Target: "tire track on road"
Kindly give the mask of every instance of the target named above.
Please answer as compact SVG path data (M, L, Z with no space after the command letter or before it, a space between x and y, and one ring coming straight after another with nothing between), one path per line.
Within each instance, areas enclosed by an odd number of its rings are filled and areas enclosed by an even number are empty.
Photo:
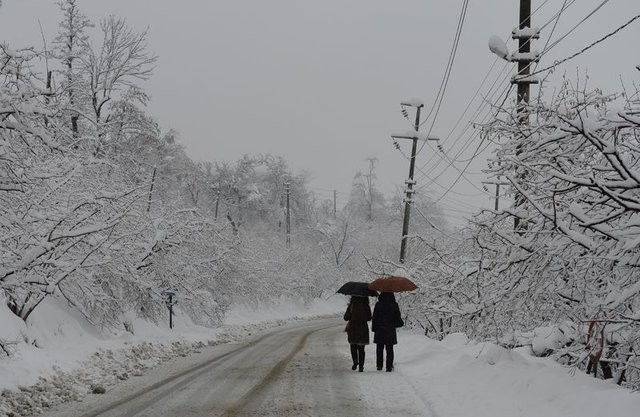
M310 336L315 333L335 326L327 326L307 332L299 341L294 348L285 358L278 362L264 378L249 391L240 398L235 405L226 410L224 416L227 417L236 417L245 409L251 405L260 405L264 396L266 389L283 373L287 366L292 360L305 346Z
M175 385L178 386L185 385L198 378L206 372L210 372L211 368L223 361L243 353L273 335L271 334L266 334L261 337L254 340L236 349L217 356L197 365L193 366L172 376L155 383L121 399L99 409L86 414L84 417L96 417L114 410L123 405L139 398L156 390L166 387L181 378L187 377ZM136 408L136 412L143 410L150 405L154 403L160 398L165 397L165 392L163 391L146 401Z

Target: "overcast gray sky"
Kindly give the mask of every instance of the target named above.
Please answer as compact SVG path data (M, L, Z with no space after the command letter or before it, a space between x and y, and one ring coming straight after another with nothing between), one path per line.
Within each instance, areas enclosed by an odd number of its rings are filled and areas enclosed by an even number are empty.
M311 183L320 198L330 198L332 188L347 194L355 171L366 169L365 157L374 156L380 160L376 170L379 188L390 196L407 179L409 142L402 143L402 153L393 147L389 134L412 128L400 113L399 101L418 96L429 108L438 91L459 19L462 0L228 0L78 0L82 11L95 22L111 13L123 17L138 31L150 26L149 47L160 57L153 78L145 85L153 98L148 110L165 129L176 128L193 159L213 161L236 160L244 154L271 153L284 156L294 169L311 171ZM462 131L496 78L499 93L509 82L499 74L505 64L500 60L489 73L495 58L487 49L488 38L494 34L506 39L517 22L519 0L470 0L460 44L444 100L432 133L441 137L443 147L451 159L463 148L453 168L426 145L418 155L416 176L418 189L438 200L452 216L459 216L475 207L493 205L489 196L481 192L481 171L491 150L481 153L469 167L466 181L462 179L443 197L477 147L480 139ZM640 25L637 21L622 32L561 67L554 78L588 69L591 85L611 91L619 88L621 78L629 83L638 81ZM49 41L56 32L59 14L53 0L4 0L0 12L0 41L8 41L14 46L41 45L39 20ZM640 0L611 0L542 58L541 67L574 53L640 13ZM576 0L560 18L551 42L565 34L604 1L600 0ZM534 27L547 23L566 0L532 0L533 9L540 8L532 17ZM487 73L488 81L457 128L452 130ZM554 24L549 24L532 48L542 50Z

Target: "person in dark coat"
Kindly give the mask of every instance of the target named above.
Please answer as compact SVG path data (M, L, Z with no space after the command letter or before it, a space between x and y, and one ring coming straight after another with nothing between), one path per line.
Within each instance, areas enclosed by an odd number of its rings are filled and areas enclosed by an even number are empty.
M347 335L353 361L352 370L356 370L359 366L359 372L363 372L363 368L365 359L365 345L370 344L369 329L367 322L372 319L371 309L370 309L368 297L352 296L349 304L344 315L344 320L348 322L346 328Z
M379 297L374 309L372 321L372 330L374 333L374 343L376 343L376 360L377 370L382 370L384 361L383 360L384 352L386 349L386 371L390 373L393 369L394 353L394 345L397 344L397 335L396 328L404 325L399 308L393 293L387 292L382 292Z

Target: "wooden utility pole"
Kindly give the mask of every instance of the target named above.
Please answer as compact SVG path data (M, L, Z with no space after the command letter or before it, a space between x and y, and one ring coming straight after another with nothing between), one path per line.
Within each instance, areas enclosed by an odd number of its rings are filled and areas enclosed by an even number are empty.
M404 201L405 205L403 220L400 255L399 259L400 263L404 263L406 252L408 233L409 229L411 205L413 201L414 188L415 182L414 177L415 161L417 150L417 143L419 139L418 131L420 126L420 113L425 104L418 102L406 102L401 104L402 106L415 107L416 109L416 115L414 127L414 133L401 134L397 135L392 135L392 138L397 139L412 139L412 149L410 158L409 177L405 182L407 186L405 193L405 197ZM422 138L425 140L438 140L436 137L432 138Z
M50 101L49 97L51 94L51 89L52 71L47 71L47 79L46 84L47 94L45 100L48 105ZM49 123L48 117L45 113L44 119L45 127L48 127Z
M150 211L152 200L153 191L154 187L157 169L157 168L158 167L154 166L149 190L148 195L147 209L146 210L148 214Z
M337 201L337 190L333 190L333 214L335 219L337 211L337 209L336 211Z
M511 184L507 182L493 181L482 181L483 184L487 184L496 185L494 210L498 212L499 206L500 190L500 186L502 185L507 186Z
M286 194L286 243L287 247L290 247L290 183L285 181L284 185Z
M531 39L539 39L539 33L531 31L531 0L520 0L519 19L519 24L518 29L514 30L511 37L518 40L518 52L513 55L512 60L518 62L518 74L510 81L518 86L517 93L517 103L518 123L521 125L528 125L529 121L529 115L527 107L530 99L530 84L538 83L538 79L529 78L531 63L538 61L539 56L531 54ZM524 198L521 193L516 193L514 204L516 208L520 206L524 203ZM519 219L516 215L514 219L514 229L521 229ZM521 145L518 145L516 153L521 153Z
M217 196L215 208L214 221L217 221L219 204L220 196L221 192L219 188L217 190Z

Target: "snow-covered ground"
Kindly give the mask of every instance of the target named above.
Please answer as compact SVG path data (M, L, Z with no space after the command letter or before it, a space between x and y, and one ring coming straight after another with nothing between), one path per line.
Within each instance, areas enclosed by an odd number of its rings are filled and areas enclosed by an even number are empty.
M579 371L574 372L550 359L532 356L531 349L523 348L508 350L494 344L469 342L464 334L451 334L441 342L425 338L420 334L401 332L396 352L397 370L417 391L434 416L519 417L572 417L637 416L640 409L640 394L623 389L609 382L596 379Z
M454 416L533 416L591 417L613 415L619 417L636 416L640 407L640 394L621 389L615 385L563 367L549 359L534 357L528 349L507 350L493 344L468 341L464 335L454 333L441 342L429 339L418 333L401 330L396 348L396 368L394 373L379 372L374 369L375 348L368 345L365 372L348 375L358 377L364 409L401 410L403 401L410 402L410 408L422 415L439 417ZM125 332L107 337L99 334L81 318L70 313L62 303L49 302L32 319L29 327L14 319L0 302L0 337L4 340L28 340L14 346L14 357L0 361L0 416L37 414L62 401L74 400L90 394L91 389L99 385L109 390L121 382L146 373L169 360L186 360L207 346L246 339L273 326L279 326L293 319L341 313L347 300L340 297L333 297L307 308L291 303L284 303L276 308L257 310L240 306L231 311L225 325L217 330L195 326L178 316L174 331L133 319L134 334ZM348 346L338 333L335 354L349 368Z
M175 357L184 357L199 351L205 345L215 345L246 339L255 333L293 320L335 314L344 308L345 297L333 296L306 307L286 300L276 306L258 308L238 305L229 312L223 326L215 329L195 325L177 310L173 320L174 328L169 330L168 324L158 326L141 319L131 318L129 324L134 334L126 331L100 333L80 315L67 307L66 302L52 298L46 299L30 317L27 324L10 312L4 299L0 299L0 340L11 353L11 357L0 356L0 417L6 417L11 411L16 416L38 414L55 404L82 398L96 387L108 388L133 376L137 376Z

